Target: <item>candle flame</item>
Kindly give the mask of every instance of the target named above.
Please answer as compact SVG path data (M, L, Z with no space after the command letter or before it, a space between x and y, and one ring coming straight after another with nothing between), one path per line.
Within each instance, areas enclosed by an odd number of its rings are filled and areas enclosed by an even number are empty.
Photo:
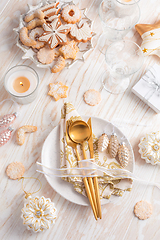
M23 86L23 84L24 83L20 82L20 85Z

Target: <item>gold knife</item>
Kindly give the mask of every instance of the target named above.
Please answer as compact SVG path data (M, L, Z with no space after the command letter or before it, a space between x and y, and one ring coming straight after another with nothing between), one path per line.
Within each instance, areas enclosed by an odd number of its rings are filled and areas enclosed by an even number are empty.
M99 190L98 181L97 177L93 177L94 186L95 190L96 199L98 212L98 216L101 220L102 218L101 205L100 201L100 197ZM93 143L92 128L91 118L89 118L87 124L88 122L88 124L90 127L91 132L91 136L89 140L88 141L90 153L90 157L93 158L94 158Z

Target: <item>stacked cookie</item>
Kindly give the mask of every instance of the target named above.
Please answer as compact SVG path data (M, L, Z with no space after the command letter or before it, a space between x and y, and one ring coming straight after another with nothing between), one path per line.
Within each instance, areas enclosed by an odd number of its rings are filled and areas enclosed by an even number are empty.
M86 42L92 38L91 28L87 22L82 22L82 14L80 9L76 5L72 4L73 3L61 6L63 7L59 7L59 2L55 2L50 4L45 5L25 15L24 20L25 26L20 29L19 34L19 39L21 43L35 52L37 60L42 64L46 65L51 64L51 71L54 73L61 71L65 67L66 63L66 59L76 59L77 54L79 51L78 43L82 42Z

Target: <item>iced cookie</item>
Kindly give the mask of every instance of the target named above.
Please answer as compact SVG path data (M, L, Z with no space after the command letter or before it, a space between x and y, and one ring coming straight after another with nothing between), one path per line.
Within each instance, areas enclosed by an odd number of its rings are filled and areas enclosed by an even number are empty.
M48 95L52 96L57 101L61 98L66 98L67 96L66 91L67 93L68 87L69 86L66 86L60 82L55 83L57 84L51 83L49 85L50 89L48 93Z
M62 8L57 8L57 7L59 4L59 2L56 3L48 4L40 8L40 10L44 13L45 17L49 17L49 18L58 14L61 9Z
M38 41L38 38L42 35L43 31L43 28L39 27L32 29L30 33L29 34L29 38L34 39L32 40L36 41L36 45L32 46L34 48L38 49L44 47L45 43L43 42Z
M85 23L80 27L78 27L75 23L71 28L70 33L69 33L71 38L74 38L75 41L80 42L86 42L92 38L92 34L90 26L86 23Z
M28 36L28 29L25 27L24 27L20 29L19 36L20 40L25 46L29 46L34 47L36 45L36 41L32 39Z
M39 26L41 26L45 23L46 23L45 19L41 19L43 20L36 18L32 20L27 24L27 29L30 30L35 28Z
M140 220L144 220L148 218L152 215L152 205L146 201L142 200L138 202L137 202L134 207L134 212L135 216L139 218Z
M51 49L53 49L60 44L61 45L66 44L67 42L67 34L70 30L70 26L68 25L62 25L60 20L57 18L50 24L43 24L44 33L43 33L41 37L39 37L39 40L43 42L48 42L49 45Z
M91 106L94 106L98 104L101 100L101 94L97 91L93 89L89 89L91 90L86 91L83 96L85 103L86 103Z
M59 52L63 55L64 59L69 59L69 58L73 59L77 58L76 57L77 52L79 52L79 48L77 46L75 41L73 41L75 40L71 41L66 45L62 46L59 50Z
M22 163L20 162L13 162L9 164L6 170L6 173L9 178L14 180L19 179L22 177L25 171L25 169Z
M23 145L25 141L25 133L31 133L37 131L37 127L36 126L26 125L21 127L17 130L16 137L17 142L19 145Z
M34 12L32 12L26 15L24 19L24 21L28 23L29 22L35 18L39 18L40 20L44 19L45 15L42 11L38 9L39 10L37 10Z
M38 52L37 55L37 57L38 61L42 63L43 64L49 64L53 61L55 57L56 51L55 52L53 48L53 50L46 46L46 47L41 48Z
M81 17L81 12L77 6L73 5L68 5L64 7L61 13L61 16L64 21L68 23L72 23L73 24L79 21Z

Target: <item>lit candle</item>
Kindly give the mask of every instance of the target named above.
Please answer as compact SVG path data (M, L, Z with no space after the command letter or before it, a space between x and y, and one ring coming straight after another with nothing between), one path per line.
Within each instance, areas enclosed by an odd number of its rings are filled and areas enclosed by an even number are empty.
M6 73L4 82L5 88L7 91L18 103L23 104L27 104L31 102L35 99L37 95L37 91L39 82L39 79L37 74L34 69L31 68L27 66L19 65L12 68Z
M19 93L23 93L27 91L30 87L30 81L28 80L29 79L23 76L19 76L21 77L16 78L13 83L13 87L15 91Z

